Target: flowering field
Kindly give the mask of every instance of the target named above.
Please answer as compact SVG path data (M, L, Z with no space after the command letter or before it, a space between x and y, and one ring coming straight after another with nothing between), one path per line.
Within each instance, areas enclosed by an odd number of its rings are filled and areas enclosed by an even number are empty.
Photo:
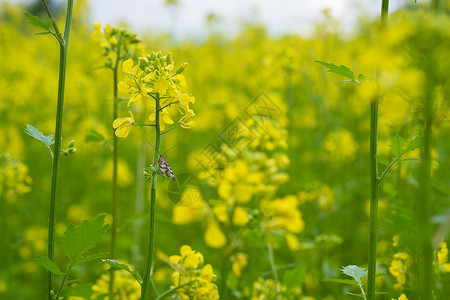
M297 35L269 36L263 26L249 25L236 37L226 38L216 32L202 42L171 42L167 35L140 36L117 24L86 23L87 2L69 0L67 10L55 15L56 23L42 10L24 14L25 8L3 3L0 10L0 189L0 299L250 299L254 300L277 299L450 299L450 263L447 246L450 241L450 128L449 124L450 92L450 2L411 3L400 11L388 12L386 0L377 19L360 21L353 35L340 33L330 16L308 38Z

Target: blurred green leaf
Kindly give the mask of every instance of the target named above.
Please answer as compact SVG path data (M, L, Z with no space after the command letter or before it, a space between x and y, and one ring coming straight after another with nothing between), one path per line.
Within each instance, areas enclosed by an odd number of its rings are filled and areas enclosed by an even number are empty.
M361 294L348 292L344 292L347 294L358 297L363 298L365 297Z
M411 140L406 148L406 151L412 151L423 146L423 139L420 137L418 136Z
M100 142L105 140L105 138L102 134L95 130L91 130L85 137L85 141L88 142Z
M68 296L75 297L81 297L85 299L91 299L94 294L93 290L92 289L92 285L88 284L83 284L79 285L71 286L68 292Z
M343 65L338 66L332 63L329 63L321 61L314 61L316 62L323 65L324 66L328 69L328 72L331 72L344 77L348 78L353 81L354 79L354 73L347 67Z
M138 282L141 286L143 284L143 280L141 276L137 271L133 270L131 270L129 266L125 264L120 263L116 260L110 259L105 259L101 260L105 263L108 263L111 267L108 271L124 270L128 272L132 275L134 276L134 277Z
M358 284L355 280L345 279L334 279L326 278L321 281L327 282L340 283L342 284L355 285L357 286Z
M35 258L37 262L38 263L46 269L51 272L55 274L60 276L64 276L64 274L59 268L56 263L52 261L46 256L39 256L39 255Z
M81 226L77 227L71 224L67 227L65 234L61 239L61 247L63 248L65 255L69 258L71 262L79 263L83 262L82 255L86 252L91 249L102 239L103 235L108 229L109 225L104 225L105 214L103 214L91 221L85 220Z
M367 277L368 271L365 269L355 265L347 265L349 266L345 266L340 269L341 272L351 277L356 280L360 285L361 283L361 278L366 277Z
M379 163L380 163L387 166L389 165L389 161L388 158L387 158L384 156L379 156L377 155L376 157Z
M398 135L397 135L392 138L391 150L396 156L400 156L406 152L403 147L404 142L404 138Z
M289 289L298 286L303 283L306 279L306 266L303 264L291 270L287 270L284 274L282 283Z
M50 31L50 28L53 22L50 18L48 21L45 21L38 17L33 15L28 12L24 12L25 18L26 18L28 23L44 29L48 31Z
M102 258L103 258L109 254L108 252L105 252L101 253L97 253L92 255L86 256L88 257L82 258L81 264L82 263L89 262L95 260Z

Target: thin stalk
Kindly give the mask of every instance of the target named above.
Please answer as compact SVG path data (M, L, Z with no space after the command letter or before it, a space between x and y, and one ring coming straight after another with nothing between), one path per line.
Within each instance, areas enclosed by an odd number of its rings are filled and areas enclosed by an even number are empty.
M115 258L116 241L117 225L117 210L118 206L117 201L117 174L118 152L118 139L115 134L115 130L113 127L113 147L112 151L113 163L112 193L112 209L111 238L111 250L110 258L113 259ZM116 59L114 68L112 69L113 73L113 121L117 118L118 112L117 95L118 97L118 69L120 58L120 41L116 55ZM109 291L109 299L114 299L114 284L115 272L110 272Z
M150 211L150 223L149 244L146 267L144 276L144 280L141 291L141 299L144 300L148 299L149 286L150 282L150 277L153 260L154 241L155 231L155 217L156 195L156 191L157 175L155 174L152 179L151 186ZM160 128L160 97L159 93L156 93L155 100L155 115L156 113L155 122L155 150L154 154L153 165L156 165L158 160L158 154L160 150L161 131Z
M62 126L63 116L64 98L65 82L67 55L68 44L71 26L73 6L73 0L68 0L64 37L62 41L58 39L60 46L60 56L59 77L58 88L57 109L55 131L54 138L55 136L55 141L52 170L52 177L50 203L50 205L48 239L48 258L54 262L55 235L56 217L56 196L58 181L59 162L61 146ZM49 270L48 275L48 300L52 299L51 295L53 288L53 275ZM55 29L60 37L60 34L57 29L56 21L53 17L45 0L41 0L54 24Z
M422 159L420 175L420 188L418 202L418 224L420 229L419 238L420 246L422 254L420 278L421 277L422 286L421 299L432 299L433 283L433 251L431 241L432 232L430 227L431 207L431 203L432 199L431 194L431 149L432 135L433 113L433 84L432 79L428 79L427 82L426 93L424 101L424 145L422 155Z
M267 241L268 256L270 264L275 287L274 287L276 298L278 300L279 298L278 291L279 293L278 286L278 277L277 268L275 263L274 258L273 248L269 241L268 243Z
M378 207L379 182L377 177L378 172L377 155L378 129L378 110L380 94L380 85L381 72L377 67L376 76L376 81L378 85L378 90L375 98L371 100L370 106L371 104L370 139L370 157L369 161L370 165L370 205L369 228L368 259L368 275L367 298L369 300L375 299L376 260L377 236ZM381 15L381 31L380 35L382 38L383 31L387 21L389 4L389 0L382 0Z
M55 299L59 299L59 297L66 281L70 272L72 268L72 263L70 263L68 267L68 269L66 273L65 273L62 281L57 293L56 294Z
M193 280L177 286L166 291L157 297L156 300L161 300L165 298L166 298L174 293L179 289L187 286L195 282L195 280Z

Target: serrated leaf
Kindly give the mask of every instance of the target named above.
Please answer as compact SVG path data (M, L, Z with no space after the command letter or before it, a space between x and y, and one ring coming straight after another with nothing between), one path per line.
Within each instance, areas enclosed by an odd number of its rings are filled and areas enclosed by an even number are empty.
M397 156L399 156L405 153L406 152L403 147L404 142L404 138L398 135L397 135L392 138L391 151Z
M344 77L348 78L352 81L355 81L354 74L349 68L343 65L338 66L332 63L329 63L321 61L314 61L316 62L323 65L324 66L328 69L328 72L331 72Z
M301 285L306 279L306 266L303 264L291 270L287 270L284 275L283 278L283 284L289 289Z
M45 21L38 17L33 15L28 12L24 12L25 18L26 18L28 23L36 26L47 30L48 31L49 31L53 21L50 19L47 21Z
M408 151L412 151L423 146L423 139L421 137L417 136L412 140L411 140L405 150Z
M48 257L44 256L39 256L39 255L35 258L37 262L38 263L43 267L49 271L55 274L60 276L64 276L64 274L59 268L56 263L49 259Z
M103 259L102 261L109 264L111 267L108 271L124 270L128 272L132 275L134 276L134 277L138 282L141 286L143 284L143 280L141 276L137 271L133 270L131 270L129 266L125 264L120 263L116 260L110 259Z
M94 254L84 257L79 260L75 261L74 264L79 264L89 262L94 260L99 259L106 257L109 253L108 252L104 252L102 253L98 253Z
M332 279L326 278L321 281L327 282L340 283L342 284L355 285L357 286L358 284L355 280L345 279Z
M365 269L355 265L348 265L341 268L340 271L356 280L360 285L361 283L361 278L366 277L367 277L368 271Z
M86 252L94 247L101 240L109 225L103 225L105 217L105 214L103 214L91 221L85 220L81 226L75 226L71 223L67 228L65 234L61 239L61 247L63 248L65 255L69 258L71 262L77 262L82 260L82 255Z
M42 142L49 148L50 148L50 146L54 144L53 135L46 136L32 125L28 123L25 129L25 133Z
M388 158L387 158L384 156L379 156L377 155L376 157L379 163L383 164L383 165L387 166L389 165L389 161Z

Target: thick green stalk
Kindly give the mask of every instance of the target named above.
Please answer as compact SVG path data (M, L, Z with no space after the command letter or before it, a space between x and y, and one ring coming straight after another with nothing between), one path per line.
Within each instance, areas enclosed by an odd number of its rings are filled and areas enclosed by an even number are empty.
M424 145L422 155L422 159L420 171L420 188L417 209L418 207L418 224L420 229L419 240L422 256L421 263L419 268L421 281L421 299L432 299L432 293L434 285L433 262L433 251L431 242L432 232L430 227L431 209L431 203L432 199L431 194L431 150L432 134L433 112L433 79L429 78L427 80L426 93L424 101ZM429 68L434 68L431 62L426 66Z
M117 210L118 206L117 201L117 173L118 151L118 139L115 134L115 130L113 127L113 147L112 151L113 161L113 167L112 190L112 210L111 212L112 216L111 233L111 249L110 258L113 259L115 258L116 241L117 225ZM118 69L120 58L120 42L119 42L116 60L113 70L113 121L117 118L118 112L117 98L118 96ZM109 291L109 299L114 299L114 280L115 272L110 272Z
M56 219L56 196L58 181L59 160L61 147L62 126L63 116L64 96L67 54L68 44L71 26L73 6L73 0L68 0L64 36L62 40L58 39L60 46L60 56L59 77L58 90L57 109L55 131L54 138L55 136L55 141L53 161L51 190L49 219L48 242L48 258L54 262L55 235ZM48 271L48 299L52 299L51 295L53 288L53 274ZM42 1L51 19L53 19L54 27L57 32L58 36L60 36L59 30L57 30L56 22L51 13L45 0Z
M376 264L377 229L378 209L378 185L377 174L378 172L376 155L377 155L378 125L378 112L379 92L375 99L371 100L371 111L370 134L370 211L369 224L368 267L368 278L367 299L373 300L375 295L375 286Z
M378 87L378 91L374 98L371 101L370 142L370 204L369 229L368 258L368 275L367 298L369 300L375 299L376 260L377 238L378 206L379 182L377 178L378 170L377 158L378 126L378 110L380 94L380 85ZM382 0L381 15L381 38L387 21L389 4L389 0ZM378 86L380 83L381 72L377 68L376 75L376 81Z
M156 191L157 175L155 174L152 179L151 186L150 213L150 224L149 245L147 257L147 261L141 293L141 299L144 300L148 299L148 289L150 282L150 277L153 260L154 241L155 231L155 217L156 195ZM153 165L156 166L158 162L158 156L160 149L161 132L160 127L160 97L159 93L156 93L155 102L155 112L156 116L155 119L155 150L154 154Z

